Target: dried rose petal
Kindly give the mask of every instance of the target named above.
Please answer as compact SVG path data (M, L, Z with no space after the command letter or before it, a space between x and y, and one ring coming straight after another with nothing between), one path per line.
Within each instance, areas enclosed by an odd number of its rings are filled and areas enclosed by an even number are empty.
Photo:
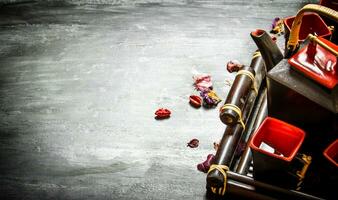
M273 19L271 29L274 29L277 25L277 24L281 19L278 17L277 17Z
M208 91L202 91L200 94L200 95L203 99L203 103L209 105L213 105L214 101L213 103L212 97L211 99L208 95Z
M211 76L209 75L204 74L200 75L197 75L193 77L194 81L194 85L196 89L197 90L199 91L211 89L212 87Z
M197 148L199 145L199 140L197 139L192 139L188 144L187 142L187 146L191 148Z
M200 163L197 165L197 169L202 172L207 173L210 168L210 167L214 160L214 156L213 154L209 154L207 157L207 158L204 162Z
M243 65L237 60L230 60L227 64L227 69L229 73L230 71L230 73L239 71L242 67L243 69Z
M211 76L206 74L201 74L203 75L197 75L192 78L195 80L195 84L199 83L203 81L210 82L211 80Z
M198 96L194 95L191 95L189 98L189 102L192 106L197 108L201 107L202 103L202 99Z
M274 17L271 28L270 33L277 34L279 35L284 33L283 23L283 19L281 19L277 17L275 19Z
M210 90L207 95L209 95L207 96L213 100L215 105L217 105L220 101L221 103L221 100L216 93L212 90Z
M155 113L156 117L154 118L158 119L162 119L169 118L171 113L171 111L167 109L163 108L158 109Z
M207 108L211 108L217 106L217 105L221 100L213 90L208 90L210 91L202 91L200 94L203 99L203 106Z

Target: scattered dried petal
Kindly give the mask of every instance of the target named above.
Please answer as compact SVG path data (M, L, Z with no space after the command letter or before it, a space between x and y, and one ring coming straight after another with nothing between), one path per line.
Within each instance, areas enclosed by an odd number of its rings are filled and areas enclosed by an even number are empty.
M280 19L281 18L277 17L273 19L271 29L274 29L277 25L278 21L280 21Z
M202 100L199 96L195 95L191 95L189 98L189 102L192 106L197 108L201 107L202 103Z
M203 99L203 106L209 108L216 106L217 106L218 103L222 101L221 100L213 90L208 90L210 91L202 91L200 94Z
M207 157L207 158L204 162L200 163L197 165L197 169L202 172L207 173L210 168L210 167L214 160L214 156L213 154L209 154Z
M243 68L244 64L243 66L238 60L230 60L227 64L227 69L229 73L236 72Z
M211 76L209 75L204 74L202 75L197 75L193 77L193 78L195 82L194 81L194 85L196 89L196 90L201 91L213 89L212 88Z
M270 32L274 34L278 34L279 35L284 33L284 29L283 20L278 17L274 18L274 19L272 23L271 30Z
M216 93L212 90L211 89L208 93L208 97L212 99L213 100L215 105L217 105L220 101L221 103L221 100Z
M187 146L191 148L197 148L199 145L199 140L197 139L192 139L188 144L187 142Z
M171 111L167 109L163 108L158 109L155 113L156 117L154 118L158 119L162 119L169 118L171 113Z

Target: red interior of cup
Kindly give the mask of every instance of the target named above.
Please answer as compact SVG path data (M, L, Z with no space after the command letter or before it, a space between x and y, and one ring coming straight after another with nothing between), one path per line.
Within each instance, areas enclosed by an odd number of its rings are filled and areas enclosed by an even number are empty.
M302 22L299 34L299 41L303 41L307 38L308 34L317 34L318 37L325 37L331 35L331 32L323 20L318 14L312 13L305 13L302 19ZM296 16L292 16L284 19L284 24L286 29L291 30L292 24Z
M338 167L338 139L337 139L327 147L323 153L326 158L337 167Z
M250 143L250 148L261 153L266 154L270 156L290 162L293 159L301 145L305 137L305 132L302 130L294 126L280 120L271 117L267 117L258 129L254 134ZM262 142L266 143L277 151L281 153L283 156L268 152L263 149L259 148Z

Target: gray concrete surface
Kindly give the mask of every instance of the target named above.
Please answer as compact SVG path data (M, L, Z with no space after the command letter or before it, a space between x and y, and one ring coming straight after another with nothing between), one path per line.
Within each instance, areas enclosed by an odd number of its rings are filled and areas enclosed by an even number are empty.
M0 199L197 199L205 199L205 174L196 171L196 164L204 160L207 154L214 152L212 143L220 139L225 128L218 118L218 109L194 109L188 105L188 96L195 93L192 84L192 76L198 72L211 74L216 92L224 99L229 89L224 83L225 79L233 80L233 75L228 74L224 66L229 59L237 59L248 64L255 47L248 34L256 28L268 29L273 17L293 15L306 1L185 1L175 3L169 1L133 1L115 6L114 1L87 1L71 5L76 1L43 3L45 2L1 6L0 11L0 96ZM169 120L154 121L154 111L160 107L172 109L172 116ZM196 149L186 148L186 142L193 138L200 139L200 147Z

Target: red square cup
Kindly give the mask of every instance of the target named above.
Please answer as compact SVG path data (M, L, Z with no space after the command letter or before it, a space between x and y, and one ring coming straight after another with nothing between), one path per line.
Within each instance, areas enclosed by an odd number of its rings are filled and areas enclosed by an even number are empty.
M299 128L277 119L269 117L268 116L254 134L249 144L250 147L253 154L253 171L254 179L277 185L284 187L292 187L294 178L288 174L291 168L292 162L303 142L305 137L305 132ZM269 150L261 148L262 143L269 146Z
M331 163L335 166L338 167L338 139L337 139L327 147L323 153L325 158Z

